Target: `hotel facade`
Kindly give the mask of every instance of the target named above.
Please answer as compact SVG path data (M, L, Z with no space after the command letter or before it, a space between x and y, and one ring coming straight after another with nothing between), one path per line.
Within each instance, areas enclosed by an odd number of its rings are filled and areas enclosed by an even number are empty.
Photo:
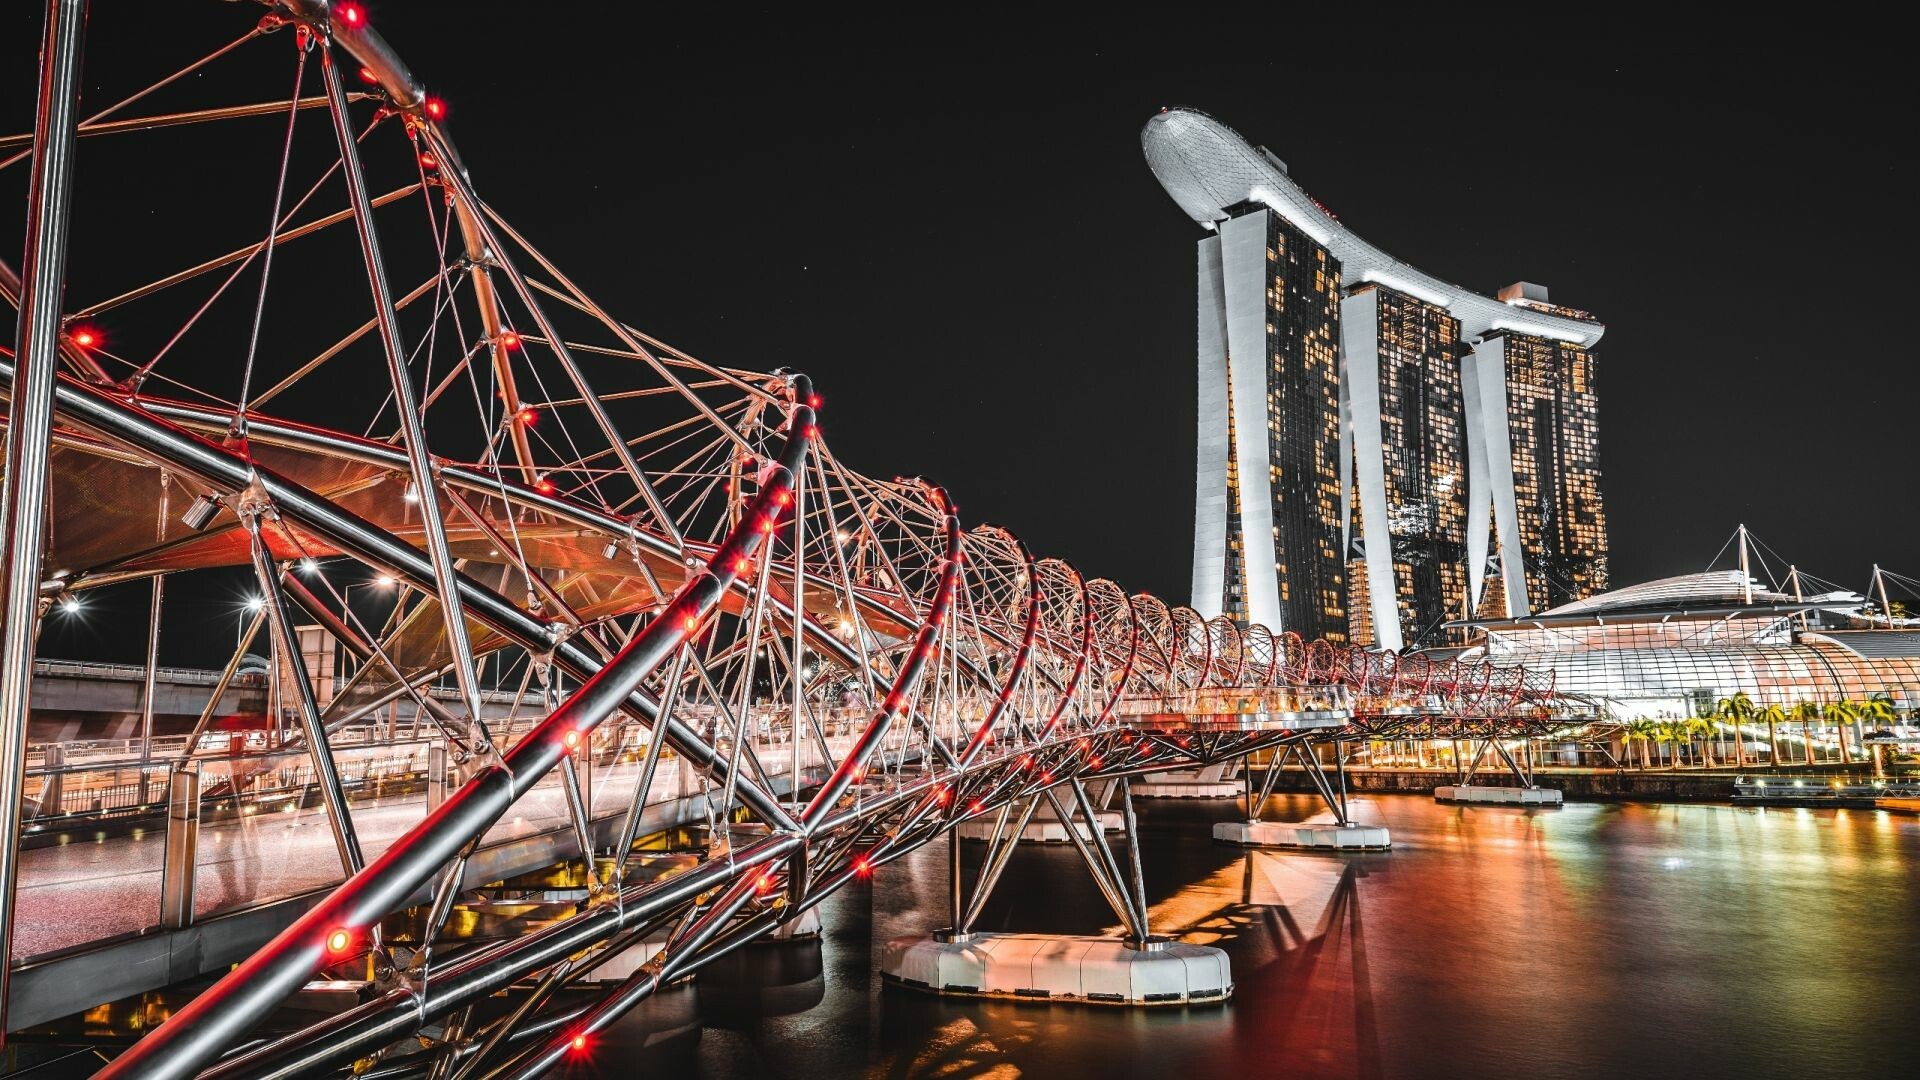
M1544 287L1520 282L1491 297L1460 288L1398 261L1351 232L1290 179L1281 160L1201 112L1175 108L1152 117L1141 134L1148 165L1178 205L1211 234L1198 240L1198 448L1192 606L1201 614L1394 650L1448 644L1459 620L1516 617L1583 598L1607 587L1607 539L1597 450L1595 346L1605 328L1587 314L1552 304Z

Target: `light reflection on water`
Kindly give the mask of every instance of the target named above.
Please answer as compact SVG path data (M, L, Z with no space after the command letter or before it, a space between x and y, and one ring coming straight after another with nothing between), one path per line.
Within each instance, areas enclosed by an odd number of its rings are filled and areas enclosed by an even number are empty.
M1880 1077L1920 1071L1911 1038L1920 1020L1920 821L1871 812L1579 803L1555 810L1449 807L1407 795L1369 800L1363 813L1393 829L1392 853L1341 857L1239 851L1209 842L1208 825L1236 814L1230 803L1143 803L1144 856L1155 929L1229 951L1238 990L1226 1007L1148 1010L955 1000L881 989L875 971L882 942L946 923L946 849L938 844L888 866L874 881L831 900L822 943L747 950L643 1007L596 1056L600 1076L680 1069L715 1077L1402 1077ZM1111 931L1117 924L1069 847L1021 849L979 928L1068 933ZM1275 798L1266 816L1299 821L1318 808L1301 796ZM969 844L969 872L982 852Z

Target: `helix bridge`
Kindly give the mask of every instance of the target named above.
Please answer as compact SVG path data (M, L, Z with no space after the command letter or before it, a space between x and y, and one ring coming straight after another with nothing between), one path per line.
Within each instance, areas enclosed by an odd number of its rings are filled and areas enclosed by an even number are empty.
M26 263L0 272L0 291L20 312L22 348L0 357L0 386L9 400L7 667L31 658L36 620L92 590L139 581L176 596L214 567L249 571L261 597L224 677L252 646L298 658L297 622L316 622L359 666L325 693L297 661L279 664L280 691L321 796L344 882L106 1066L102 1076L537 1076L660 988L808 915L826 898L968 822L1023 822L1044 799L1069 818L1098 784L1116 788L1128 814L1138 778L1266 753L1315 762L1312 747L1390 737L1492 741L1548 734L1578 713L1545 678L1515 667L1368 651L1199 614L1035 553L1009 530L964 516L964 498L928 480L868 476L834 454L824 389L798 370L762 371L696 358L623 321L541 252L537 223L513 224L487 200L448 133L452 117L356 5L310 0L218 5L234 33L198 57L90 55L87 108L76 103L85 5L54 0L45 30L37 134L0 138L0 176L29 173ZM557 784L585 863L583 898L476 945L446 934L477 886L468 870L482 839L527 793ZM377 850L358 835L334 756L343 731L394 701L418 705L444 747L448 784L429 814ZM668 876L638 873L630 858L651 788L677 770L690 777L716 824L702 858ZM610 844L589 836L585 759L621 749L639 776ZM310 980L345 974L369 984L364 1002L314 1023L264 1026ZM489 730L479 699L491 672L510 671L548 703L524 728ZM143 240L154 211L128 184L162 198L208 183L191 247ZM362 621L340 583L379 574L401 597L386 622ZM1079 845L1121 915L1139 914L1104 840ZM586 978L644 939L649 955L618 981ZM24 741L21 679L5 683L10 740ZM259 159L218 178L193 175L210 153ZM525 991L509 1015L486 1018L475 1007L510 986ZM1012 839L997 843L976 895L996 881Z

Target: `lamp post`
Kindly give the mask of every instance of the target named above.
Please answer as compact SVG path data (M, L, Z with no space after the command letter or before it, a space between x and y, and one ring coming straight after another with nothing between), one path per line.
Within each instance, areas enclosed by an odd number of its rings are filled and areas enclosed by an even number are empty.
M343 604L342 618L351 626L354 620L351 609L351 599L353 590L357 588L372 588L381 592L386 592L394 589L398 582L392 577L384 574L370 580L350 583L341 590L341 597ZM371 638L377 636L368 631L365 636Z
M256 595L247 598L243 605L241 614L238 620L236 636L236 653L244 643L246 632L252 617L260 612L264 605L264 600Z

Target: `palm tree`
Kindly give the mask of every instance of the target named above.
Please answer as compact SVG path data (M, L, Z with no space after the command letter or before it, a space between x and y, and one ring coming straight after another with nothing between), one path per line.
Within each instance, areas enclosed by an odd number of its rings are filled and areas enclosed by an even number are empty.
M1730 697L1719 701L1716 710L1718 716L1730 722L1734 726L1736 765L1743 768L1747 765L1744 746L1745 740L1743 726L1753 720L1758 710L1749 695L1742 691Z
M1655 737L1657 727L1652 721L1645 719L1635 719L1622 727L1622 742L1630 749L1633 743L1640 742L1640 752L1641 766L1642 770L1651 768L1650 754L1648 745Z
M1654 741L1671 747L1670 755L1672 767L1678 768L1680 764L1679 751L1679 745L1683 738L1679 724L1673 721L1664 721L1657 724Z
M1769 767L1777 767L1779 760L1779 746L1776 725L1788 720L1788 711L1777 702L1770 704L1759 711L1758 715L1767 725L1769 736Z
M1710 767L1714 764L1711 747L1711 737L1715 730L1715 726L1710 720L1696 717L1681 722L1681 726L1691 740L1698 740L1697 761Z
M1850 700L1840 700L1828 703L1821 709L1824 718L1835 725L1840 760L1843 765L1850 761L1849 749L1846 736L1847 725L1858 717L1858 706Z
M1811 726L1812 721L1821 716L1821 706L1809 701L1803 701L1794 705L1791 711L1791 717L1802 724L1806 764L1811 765L1815 764Z
M1877 694L1872 697L1856 703L1857 718L1864 723L1883 728L1891 725L1898 720L1897 710L1890 698L1883 694ZM1881 745L1877 742L1871 747L1870 755L1873 765L1873 772L1876 777L1884 775L1884 769Z

